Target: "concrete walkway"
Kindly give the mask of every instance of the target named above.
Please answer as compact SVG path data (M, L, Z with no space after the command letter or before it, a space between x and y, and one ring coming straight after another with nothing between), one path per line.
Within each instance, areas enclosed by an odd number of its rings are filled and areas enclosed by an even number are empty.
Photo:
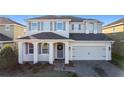
M104 72L108 75L106 76L113 77L123 77L124 75L124 71L112 64L108 62L102 61L76 61L78 62L73 62L74 66L75 67L68 67L64 66L64 63L58 64L55 66L55 70L68 71L76 72L78 75L78 76L85 77L99 77L100 75L93 69L96 67L101 69L105 71Z

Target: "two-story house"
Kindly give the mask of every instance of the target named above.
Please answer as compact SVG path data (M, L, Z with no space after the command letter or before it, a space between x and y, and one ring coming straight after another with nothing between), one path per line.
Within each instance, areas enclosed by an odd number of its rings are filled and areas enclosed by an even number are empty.
M115 33L124 32L124 18L123 18L121 19L120 19L111 23L104 26L103 29L103 33L109 34L110 33Z
M23 36L25 32L25 26L10 19L5 17L0 17L0 47L1 49L4 44L9 44L14 45L15 43L16 38Z
M25 36L18 39L18 43L19 63L22 64L24 63L22 62L33 62L34 64L40 61L41 62L49 62L51 65L57 59L64 60L65 64L69 64L69 61L75 61L75 62L79 60L111 60L111 45L113 41L109 38L106 35L102 34L102 22L99 21L94 19L85 19L73 16L55 16L49 15L47 16L43 16L35 18L28 19L27 22L28 26L27 27L28 29Z

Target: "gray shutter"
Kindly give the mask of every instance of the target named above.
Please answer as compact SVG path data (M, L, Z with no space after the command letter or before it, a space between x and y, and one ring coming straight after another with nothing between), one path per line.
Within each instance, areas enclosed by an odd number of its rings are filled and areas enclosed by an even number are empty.
M39 43L38 46L38 54L41 54L41 43Z
M63 25L63 29L65 32L66 28L66 22L64 22Z
M31 22L29 22L28 27L29 32L31 29Z
M40 23L41 27L40 25L41 28L41 31L43 31L43 22Z
M28 54L28 43L25 43L25 54Z
M52 32L53 27L52 29L52 22L50 22L50 29Z
M54 29L56 32L56 21L54 24Z
M38 22L38 31L42 30L40 28L40 22Z

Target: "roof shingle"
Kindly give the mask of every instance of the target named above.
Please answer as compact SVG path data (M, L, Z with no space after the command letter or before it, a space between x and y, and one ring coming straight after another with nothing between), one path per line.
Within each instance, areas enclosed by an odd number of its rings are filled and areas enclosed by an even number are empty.
M19 38L20 39L69 39L65 37L54 33L52 32L43 32L36 34L32 35Z
M0 41L12 41L12 39L0 33Z
M62 16L50 15L45 15L47 16L42 16L34 18L30 18L29 20L37 19L35 20L40 19L71 19L71 22L83 22L85 20L94 20L101 23L101 22L95 19L87 19L75 16L71 16L67 15L68 16L64 15L66 16Z
M69 38L70 36L70 39L84 41L111 41L112 39L105 35L106 34L100 33L96 34L90 33L91 34L79 33L70 33Z

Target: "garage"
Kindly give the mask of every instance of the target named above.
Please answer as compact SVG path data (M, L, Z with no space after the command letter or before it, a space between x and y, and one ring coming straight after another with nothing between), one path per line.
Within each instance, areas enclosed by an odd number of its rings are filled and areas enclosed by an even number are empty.
M75 60L106 60L106 47L104 46L73 46L72 51L72 59Z

